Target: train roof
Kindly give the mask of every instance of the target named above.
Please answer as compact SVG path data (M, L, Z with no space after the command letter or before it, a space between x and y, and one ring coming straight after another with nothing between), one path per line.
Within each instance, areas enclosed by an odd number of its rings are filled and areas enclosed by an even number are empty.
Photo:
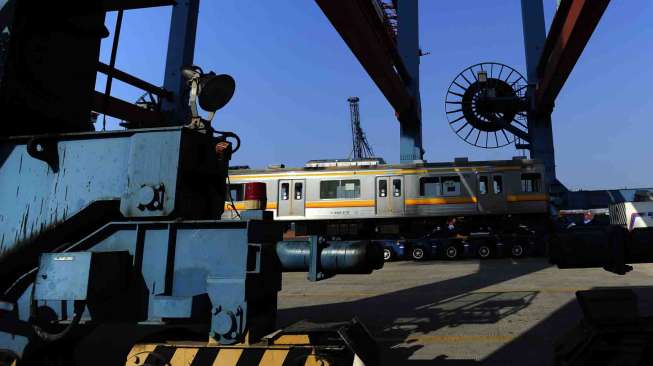
M457 158L452 162L417 162L393 164L380 163L370 164L366 164L362 161L357 161L342 159L311 160L303 167L286 167L281 164L262 169L251 168L247 167L230 167L230 174L234 175L247 174L285 172L304 172L327 171L344 171L367 170L407 169L424 168L452 168L456 167L465 168L483 167L518 166L527 166L540 165L541 162L523 157L516 157L510 160L469 161L464 158ZM365 159L368 163L370 159ZM318 163L328 163L326 164L316 164Z

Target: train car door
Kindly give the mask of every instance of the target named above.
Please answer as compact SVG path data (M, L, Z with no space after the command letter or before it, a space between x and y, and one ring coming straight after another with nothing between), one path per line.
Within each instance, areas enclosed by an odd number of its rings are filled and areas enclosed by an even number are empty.
M505 213L507 209L505 186L504 178L502 174L478 174L477 177L477 204L479 212L489 214Z
M278 206L277 217L290 216L305 216L305 180L279 180L278 195Z
M405 189L403 176L394 176L390 177L376 177L376 213L379 215L393 215L400 216L404 214L405 208L404 203Z

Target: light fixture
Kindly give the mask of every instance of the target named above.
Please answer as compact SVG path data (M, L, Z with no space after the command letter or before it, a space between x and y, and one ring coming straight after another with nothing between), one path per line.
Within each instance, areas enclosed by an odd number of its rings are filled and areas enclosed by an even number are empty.
M190 88L189 103L192 118L191 124L204 126L201 122L205 121L210 123L214 116L216 111L222 108L229 102L233 95L235 90L235 81L230 75L224 74L216 75L213 71L205 74L201 68L193 65L182 68L182 74L187 80ZM206 120L199 115L197 106L198 102L200 107L208 113Z

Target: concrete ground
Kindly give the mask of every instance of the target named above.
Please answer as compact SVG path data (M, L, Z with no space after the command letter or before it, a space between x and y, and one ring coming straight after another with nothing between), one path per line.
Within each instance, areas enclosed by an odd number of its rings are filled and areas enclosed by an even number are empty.
M578 323L581 317L581 311L575 300L575 291L594 288L632 287L639 296L641 314L653 314L653 288L649 289L643 286L653 286L653 265L636 265L634 271L624 276L615 275L600 269L573 269L561 270L549 265L544 258L529 258L520 260L506 259L456 261L404 262L387 263L384 268L369 275L342 275L317 283L308 282L304 273L284 273L283 288L279 295L278 325L283 326L305 319L312 321L339 321L358 316L370 330L380 344L384 365L551 365L554 343L557 337Z

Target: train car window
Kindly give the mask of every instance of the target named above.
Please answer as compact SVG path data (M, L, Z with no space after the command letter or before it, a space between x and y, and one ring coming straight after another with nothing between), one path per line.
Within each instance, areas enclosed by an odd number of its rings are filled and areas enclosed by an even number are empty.
M399 179L394 179L393 182L393 196L396 197L400 197L401 195L401 180Z
M479 193L480 195L484 195L487 194L488 188L488 177L486 176L480 176L479 179Z
M442 187L442 196L456 196L460 195L461 190L460 189L460 177L456 176L452 176L448 177L441 177Z
M441 196L442 194L442 188L439 177L421 177L420 180L420 196L430 197Z
M502 193L503 189L502 184L502 176L493 176L493 192L496 194L498 194Z
M320 181L320 199L341 199L360 198L360 180L331 180L329 181Z
M339 184L340 181L335 180L331 180L329 181L321 181L320 184L320 198L323 199L333 199L337 198L337 191Z
M382 179L378 181L378 193L379 197L387 197L387 181L386 179Z
M296 182L294 186L295 201L296 200L301 200L303 196L303 183L299 182Z
M340 182L338 194L338 198L360 198L360 180L344 180Z
M531 173L527 174L521 174L521 183L522 191L532 193L540 191L540 183L541 179L540 174L536 173Z
M240 201L242 201L244 197L244 184L230 184L228 188L228 192L227 192L229 196L226 197L227 200Z
M281 200L288 200L289 198L289 183L282 183L281 186Z

